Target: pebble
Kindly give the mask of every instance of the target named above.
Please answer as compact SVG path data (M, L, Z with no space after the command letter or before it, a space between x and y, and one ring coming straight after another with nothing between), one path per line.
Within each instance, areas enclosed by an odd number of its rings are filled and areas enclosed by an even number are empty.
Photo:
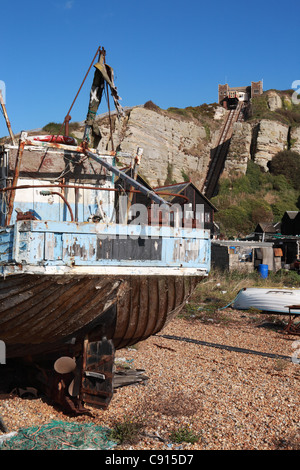
M0 395L0 413L9 434L25 427L40 425L56 420L93 423L111 428L127 419L138 420L144 423L136 442L117 445L117 449L146 450L178 449L197 450L300 450L300 433L299 429L300 415L299 399L300 393L300 364L286 359L280 360L253 354L247 354L195 343L166 339L158 335L164 334L190 338L200 341L270 353L291 357L295 350L291 344L300 337L283 334L280 330L261 327L262 320L257 324L245 314L229 309L231 321L224 324L191 319L176 318L157 335L151 337L132 348L116 351L116 359L125 360L133 368L144 370L149 379L146 383L118 388L107 411L87 407L93 413L93 417L82 416L74 418L66 415L59 409L50 405L44 398L26 399L10 395ZM199 439L193 443L174 443L171 439L172 432L181 428L190 430ZM0 430L0 437L4 435Z

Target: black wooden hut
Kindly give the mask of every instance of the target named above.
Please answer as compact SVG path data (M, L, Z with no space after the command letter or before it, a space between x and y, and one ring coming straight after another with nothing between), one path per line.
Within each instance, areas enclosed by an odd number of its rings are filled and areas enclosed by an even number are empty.
M210 230L212 236L215 228L214 219L214 214L218 210L197 187L191 182L183 182L170 185L158 187L154 187L154 191L159 193L161 197L162 197L171 204L190 205L190 209L194 216L194 227L195 225L195 218L199 221L199 216L203 218L200 220L204 225L204 229ZM198 211L200 206L200 212Z
M300 212L298 211L286 211L283 216L282 218L281 225L281 233L284 235L300 235Z

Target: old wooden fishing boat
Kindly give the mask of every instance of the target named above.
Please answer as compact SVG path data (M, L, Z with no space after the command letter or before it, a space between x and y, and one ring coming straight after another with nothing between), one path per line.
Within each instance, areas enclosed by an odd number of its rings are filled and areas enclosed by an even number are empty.
M43 371L41 380L48 395L69 410L80 413L85 403L106 408L111 399L113 390L113 366L115 350L139 342L156 333L175 315L182 309L198 282L208 274L210 265L210 233L202 228L187 228L174 223L153 225L149 212L155 205L159 207L166 202L159 195L117 168L118 152L101 153L90 143L95 126L94 117L104 85L108 84L118 112L120 108L111 70L105 63L103 49L95 66L95 75L91 93L84 140L79 146L67 139L29 136L22 132L18 143L2 145L0 152L1 175L0 190L0 340L6 344L6 358L21 358ZM146 219L140 223L128 219L132 192L143 194L149 203L145 208ZM114 182L116 176L129 184L131 190L123 212ZM138 149L134 160L138 164L142 152ZM65 122L67 128L69 113Z

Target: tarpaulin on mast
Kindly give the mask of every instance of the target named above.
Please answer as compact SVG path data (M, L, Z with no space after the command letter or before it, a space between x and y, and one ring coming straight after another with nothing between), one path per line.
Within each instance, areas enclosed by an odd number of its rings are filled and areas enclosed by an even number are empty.
M119 102L121 99L118 94L117 89L114 83L114 73L112 68L105 63L105 51L101 50L99 61L94 65L95 71L90 93L90 98L88 111L86 121L85 135L84 138L90 141L90 135L92 131L94 139L100 141L101 137L100 127L95 124L95 118L102 99L105 83L107 83L111 91L117 113L118 118L124 115L123 109Z

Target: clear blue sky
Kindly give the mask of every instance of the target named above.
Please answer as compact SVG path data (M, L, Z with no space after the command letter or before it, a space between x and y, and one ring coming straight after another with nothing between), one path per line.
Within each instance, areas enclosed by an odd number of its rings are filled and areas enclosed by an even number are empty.
M115 72L115 81L123 106L136 106L151 100L161 108L194 106L217 101L218 83L227 83L231 86L241 86L263 79L264 88L290 89L294 80L300 79L299 62L298 18L296 7L279 1L226 2L222 1L174 0L52 0L45 2L30 0L25 1L1 0L1 12L0 79L6 84L6 106L14 133L41 127L50 122L62 122L76 94L98 46L103 46L107 52L107 63L113 67ZM81 121L85 119L88 105L89 92L94 72L92 70L71 113L72 121ZM8 135L4 119L0 114L0 136ZM105 112L108 108L102 103L99 113Z

